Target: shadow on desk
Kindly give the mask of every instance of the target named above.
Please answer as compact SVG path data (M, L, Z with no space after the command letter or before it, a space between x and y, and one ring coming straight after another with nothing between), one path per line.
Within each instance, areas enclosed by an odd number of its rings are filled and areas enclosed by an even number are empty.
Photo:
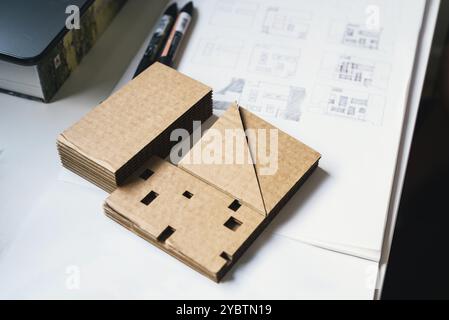
M289 219L295 214L301 214L301 207L311 198L311 194L317 190L320 186L328 177L328 173L319 167L315 171L300 188L287 203L284 207L269 225L247 250L247 251L239 260L229 273L224 277L223 282L233 281L234 272L239 269L242 265L247 264L263 247L270 239L278 228L285 223L288 223Z

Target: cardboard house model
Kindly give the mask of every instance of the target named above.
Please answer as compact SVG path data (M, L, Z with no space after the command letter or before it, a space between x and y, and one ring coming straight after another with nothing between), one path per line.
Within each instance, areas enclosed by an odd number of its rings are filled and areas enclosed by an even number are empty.
M161 64L155 64L60 136L58 144L63 165L112 193L105 201L104 208L106 215L130 230L214 281L219 282L238 259L318 166L320 154L243 108L233 103L228 109L176 165L164 160L173 145L168 138L173 129L182 128L191 132L192 120L205 121L212 113L212 96L209 88Z

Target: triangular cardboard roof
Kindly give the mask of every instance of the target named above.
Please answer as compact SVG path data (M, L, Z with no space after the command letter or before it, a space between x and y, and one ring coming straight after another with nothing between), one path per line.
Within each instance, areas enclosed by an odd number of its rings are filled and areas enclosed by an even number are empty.
M193 175L212 185L265 216L266 212L250 150L246 140L245 129L242 123L238 106L233 104L204 135L201 139L180 162L179 166ZM216 154L211 150L222 150L221 154L216 155L217 162L213 164L200 155L209 154ZM224 139L231 134L235 134L234 139ZM229 143L232 143L232 154L225 151L230 149ZM228 142L229 149L225 149Z
M284 197L300 183L312 167L318 162L321 157L319 153L268 123L242 107L233 104L219 119L211 128L219 131L223 140L218 142L224 145L225 133L226 129L236 129L249 134L245 139L245 151L251 160L251 164L240 165L212 164L189 164L188 161L206 147L211 145L215 133L211 130L207 131L199 143L194 146L189 153L180 163L181 168L212 185L266 216L276 211ZM274 161L267 163L265 156L270 154L274 155ZM225 159L224 148L220 159ZM275 143L269 140L274 137ZM257 149L262 146L261 150Z

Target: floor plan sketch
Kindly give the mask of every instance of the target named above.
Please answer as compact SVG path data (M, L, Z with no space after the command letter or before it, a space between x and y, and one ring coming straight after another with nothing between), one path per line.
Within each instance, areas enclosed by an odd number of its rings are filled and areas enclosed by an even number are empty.
M239 78L233 78L228 85L214 94L214 108L220 110L226 110L230 103L237 101L243 106L259 114L281 119L299 121L301 115L302 105L306 96L306 92L304 88L286 85L277 84L260 81L249 81Z
M301 53L299 48L285 47L273 45L255 45L251 55L250 62L248 68L250 72L266 76L282 78L289 78L295 76L298 70L299 62Z
M318 86L314 93L311 106L310 111L317 112L332 116L344 117L349 119L367 122L378 126L382 125L385 105L385 98L379 95L374 95L369 93L352 90L333 87Z
M192 60L193 63L225 68L234 68L237 66L242 49L243 51L244 44L243 42L235 39L225 39L220 37L212 39L201 39L199 43L195 54Z
M345 54L337 55L331 54L327 54L323 60L321 73L322 73L323 78L329 77L333 80L340 81L350 84L370 88L384 89L388 87L389 80L391 69L389 65L385 63L382 63L367 59L360 58Z
M341 56L335 69L334 77L339 80L343 80L361 84L368 87L372 85L374 76L375 68L374 64L363 64L354 62L351 56Z
M305 88L262 82L248 82L245 86L240 101L241 104L248 107L251 110L260 114L287 120L299 121L301 114L301 107L306 95Z
M250 28L253 24L259 9L259 4L257 1L237 0L228 0L224 1L219 1L215 3L215 7L211 17L210 18L210 25L213 26L223 27L238 28Z
M279 224L279 233L302 241L315 240L330 248L348 244L346 252L356 255L357 248L368 248L374 258L383 240L383 235L373 231L382 229L391 204L391 188L397 167L397 151L402 139L402 134L412 101L408 98L410 93L415 94L416 62L428 56L416 53L421 37L431 31L428 22L423 26L429 7L427 0L195 0L197 11L196 22L178 65L179 71L213 88L214 112L218 115L234 101L324 154L320 164L322 181L316 181L316 187L305 194L313 200L301 202L298 211L288 216L288 223ZM364 191L356 187L370 180Z
M342 44L355 47L374 50L378 50L379 48L381 34L383 30L370 30L360 25L350 23L346 25L342 39Z
M264 21L263 20L262 32L270 35L288 37L295 39L306 39L309 31L311 20L311 14L293 10L285 9L278 7L268 7L266 10Z
M383 28L376 29L370 28L363 24L340 21L335 21L331 23L329 34L330 42L348 47L376 51L381 50L386 46L382 44Z

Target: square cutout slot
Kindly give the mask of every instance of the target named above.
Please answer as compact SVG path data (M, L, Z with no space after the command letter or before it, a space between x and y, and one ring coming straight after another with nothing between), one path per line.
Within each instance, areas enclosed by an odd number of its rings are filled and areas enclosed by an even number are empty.
M242 224L243 223L233 217L232 217L227 220L227 221L224 225L224 226L233 231L237 231L237 230Z
M148 206L148 205L152 202L160 195L153 191L151 191L145 198L141 200L141 204L142 203Z
M154 172L148 169L146 169L140 176L140 178L144 180L148 180L154 173Z
M158 241L162 243L165 243L167 239L173 235L176 230L170 226L168 226L157 238Z
M232 262L232 258L228 253L224 252L223 251L220 255L220 257L224 259L226 262L226 264L230 264Z
M235 212L238 211L241 206L240 202L238 200L234 200L228 208Z
M187 191L186 190L183 194L184 197L188 199L190 199L194 196L191 192Z

